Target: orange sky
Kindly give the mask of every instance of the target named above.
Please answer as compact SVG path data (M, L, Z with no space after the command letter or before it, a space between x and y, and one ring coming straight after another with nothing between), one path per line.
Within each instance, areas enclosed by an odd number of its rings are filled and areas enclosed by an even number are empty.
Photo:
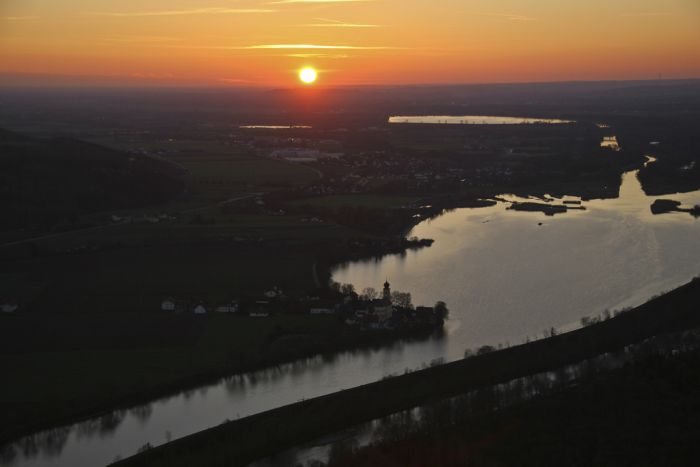
M0 74L23 73L45 75L48 83L53 75L70 75L97 82L107 76L135 83L241 85L296 85L296 70L306 65L319 69L319 84L378 84L504 82L606 79L636 79L700 77L700 0L691 0L363 0L101 0L0 0Z

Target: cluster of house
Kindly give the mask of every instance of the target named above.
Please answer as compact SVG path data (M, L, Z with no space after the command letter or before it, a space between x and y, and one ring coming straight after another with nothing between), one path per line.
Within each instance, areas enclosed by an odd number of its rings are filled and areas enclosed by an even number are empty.
M354 292L336 294L327 298L311 297L301 301L288 299L279 288L275 287L265 292L259 300L247 302L241 306L237 301L220 304L210 304L200 301L167 298L161 304L162 311L179 312L186 312L202 315L209 313L235 313L258 318L267 317L275 313L306 313L312 315L335 315L348 325L370 330L390 330L433 327L441 325L445 317L437 309L422 306L414 307L410 304L410 299L396 304L388 280L384 285L380 298L360 296Z
M226 303L211 304L200 300L184 300L167 297L161 304L161 311L178 312L187 312L202 315L212 312L217 313L238 313L242 310L237 300L232 300ZM252 317L269 317L271 310L271 303L284 298L284 293L276 286L263 293L264 298L246 307L246 314Z
M174 298L168 297L161 304L161 311L184 312L189 312L201 315L209 312L230 313L237 313L239 306L235 300L224 304L211 305L202 301L184 300L179 300Z
M166 213L161 213L159 214L145 214L141 216L124 216L112 215L110 220L114 223L147 223L172 222L177 218Z
M440 316L434 308L422 306L413 307L410 303L410 298L406 304L397 304L392 302L392 295L390 285L387 280L383 287L381 298L376 299L360 298L351 293L342 304L337 306L337 313L343 316L346 324L372 330L392 330L422 327L434 327L442 324L444 317Z
M341 159L345 154L341 152L324 152L314 149L301 149L291 148L289 149L281 149L275 150L270 153L270 157L274 159L281 159L295 163L312 163L321 160L326 160L330 159L337 160Z

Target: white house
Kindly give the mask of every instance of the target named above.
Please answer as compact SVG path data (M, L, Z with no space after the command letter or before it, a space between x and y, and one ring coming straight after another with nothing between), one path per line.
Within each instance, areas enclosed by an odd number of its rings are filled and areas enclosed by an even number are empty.
M175 311L176 309L176 304L174 300L170 298L166 298L162 303L161 306L161 310L166 311Z
M198 304L194 309L194 314L206 314L207 312L207 310L203 304Z
M315 315L328 315L333 314L335 313L334 309L325 307L313 307L311 308L310 309L310 314Z
M231 302L231 303L223 305L217 306L215 310L216 312L225 313L233 313L237 312L238 308L238 304L235 302Z
M0 306L0 311L4 312L5 313L12 313L18 310L19 309L19 305L15 303L5 303L1 305Z
M368 310L364 309L357 309L359 310L355 310L355 316L358 318L362 318L368 315Z
M266 298L274 298L281 297L283 294L281 290L276 286L274 288L263 293Z

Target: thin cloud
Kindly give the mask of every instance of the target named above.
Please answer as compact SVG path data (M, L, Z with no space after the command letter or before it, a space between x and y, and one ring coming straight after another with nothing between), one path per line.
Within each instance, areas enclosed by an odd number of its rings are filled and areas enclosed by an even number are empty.
M664 17L673 16L673 14L672 13L664 12L640 12L638 13L630 13L621 15L621 17Z
M476 13L473 15L478 16L500 18L505 19L511 21L536 21L537 18L516 14L500 13Z
M118 37L106 38L102 40L105 42L128 43L159 43L176 42L180 42L184 40L184 39L176 37L164 36L128 36L126 37Z
M10 21L28 21L35 20L39 18L38 16L5 16L7 17L2 17L2 19Z
M274 13L278 11L274 9L234 8L211 7L209 8L185 9L179 10L144 11L138 12L95 12L87 14L95 16L122 17L140 17L163 16L198 15L223 14L253 14Z
M176 76L171 73L164 73L142 72L135 72L128 75L130 77L136 78L159 79L172 79Z
M348 3L363 2L374 1L372 0L276 0L278 1L269 2L269 4L313 4L344 3Z
M219 81L222 82L232 84L247 84L255 82L253 81L248 79L232 78L219 78Z
M375 28L382 27L381 25L371 24L367 24L349 23L338 20L331 19L317 18L313 18L319 23L313 23L298 25L304 27L315 27L356 28Z
M395 50L402 49L398 47L376 46L363 46L341 45L329 45L307 44L264 44L262 45L255 45L240 47L232 47L236 49L291 49L302 50L306 49L333 50Z
M340 59L349 58L350 56L346 54L334 54L312 53L297 53L293 54L289 54L283 55L284 57L301 58L321 58Z

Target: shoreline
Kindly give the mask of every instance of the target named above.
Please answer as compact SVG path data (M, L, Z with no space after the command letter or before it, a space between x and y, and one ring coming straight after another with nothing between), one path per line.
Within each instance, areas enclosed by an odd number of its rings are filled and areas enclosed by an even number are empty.
M419 405L429 400L448 397L531 374L548 371L639 342L652 336L696 327L700 321L695 305L700 294L700 278L694 280L625 313L571 332L391 378L263 412L202 431L154 448L113 464L119 466L193 465L191 456L200 455L206 465L243 465L330 433ZM312 426L304 423L309 419L317 420Z
M79 411L75 415L59 419L52 422L29 425L17 431L5 433L0 439L0 452L5 448L10 447L26 438L48 431L72 426L93 419L99 418L120 410L126 410L158 402L159 400L177 396L184 392L218 384L222 379L251 374L324 356L334 356L349 352L380 348L400 342L428 339L441 331L435 328L427 329L413 329L400 330L363 331L363 339L355 342L337 342L333 346L277 360L244 366L235 370L224 370L198 374L131 395L116 398L110 402Z

